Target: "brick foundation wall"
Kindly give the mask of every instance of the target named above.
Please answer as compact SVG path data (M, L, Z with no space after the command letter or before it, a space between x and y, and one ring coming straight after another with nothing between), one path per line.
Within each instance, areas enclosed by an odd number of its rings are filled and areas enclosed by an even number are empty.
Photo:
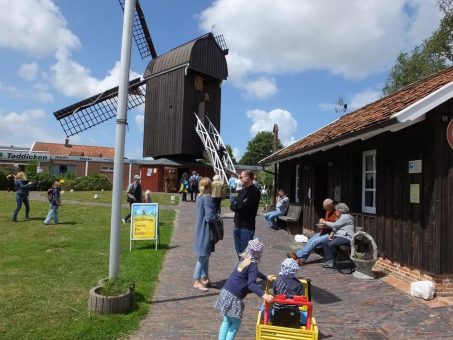
M435 281L436 296L453 296L453 274L435 275L418 269L405 266L395 261L382 257L380 257L373 268L374 271L382 271L410 284L411 282L423 280Z

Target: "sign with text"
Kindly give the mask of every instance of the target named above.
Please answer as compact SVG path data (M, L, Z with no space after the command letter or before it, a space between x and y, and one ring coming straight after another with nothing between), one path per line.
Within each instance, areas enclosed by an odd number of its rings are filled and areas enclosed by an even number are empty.
M45 152L33 152L21 151L1 150L0 148L0 159L12 160L17 161L24 161L22 160L29 161L35 160L39 161L48 162L50 159L50 154Z
M408 166L408 172L411 174L417 173L421 173L422 171L422 160L411 160L413 161L409 161Z
M131 207L131 212L130 241L145 240L156 240L156 250L159 235L158 232L158 203L134 203ZM131 244L130 247L131 250Z
M420 185L418 184L410 184L410 203L420 203Z

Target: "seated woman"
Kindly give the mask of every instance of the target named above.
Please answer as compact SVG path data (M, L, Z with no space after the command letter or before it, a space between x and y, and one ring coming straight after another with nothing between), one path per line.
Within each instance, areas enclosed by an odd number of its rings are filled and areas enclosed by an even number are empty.
M336 259L337 247L344 245L350 245L350 243L354 234L354 218L349 214L349 210L348 206L344 203L338 203L335 208L341 214L338 220L334 222L329 222L323 219L322 223L331 228L332 228L332 231L328 238L323 240L322 244L325 252L326 263L322 266L325 268L335 268L334 260Z

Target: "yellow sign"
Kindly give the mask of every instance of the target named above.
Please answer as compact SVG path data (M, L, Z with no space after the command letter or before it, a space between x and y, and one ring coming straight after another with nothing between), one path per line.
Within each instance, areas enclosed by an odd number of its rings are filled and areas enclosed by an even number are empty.
M131 209L131 223L130 240L154 240L158 238L158 203L133 203Z

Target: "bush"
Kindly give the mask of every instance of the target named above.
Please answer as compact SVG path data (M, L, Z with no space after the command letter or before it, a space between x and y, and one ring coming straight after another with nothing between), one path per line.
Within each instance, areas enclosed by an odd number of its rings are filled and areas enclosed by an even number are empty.
M33 182L32 187L33 190L44 191L52 187L54 181L58 179L58 178L54 176L47 173L36 173L27 178Z
M6 190L7 186L7 181L6 176L8 176L11 172L12 171L8 169L3 167L0 167L0 190Z
M108 190L112 190L112 184L106 176L101 174L95 174L83 177L79 177L74 179L69 179L65 180L64 186L63 186L66 191L72 189L76 191L89 191Z

